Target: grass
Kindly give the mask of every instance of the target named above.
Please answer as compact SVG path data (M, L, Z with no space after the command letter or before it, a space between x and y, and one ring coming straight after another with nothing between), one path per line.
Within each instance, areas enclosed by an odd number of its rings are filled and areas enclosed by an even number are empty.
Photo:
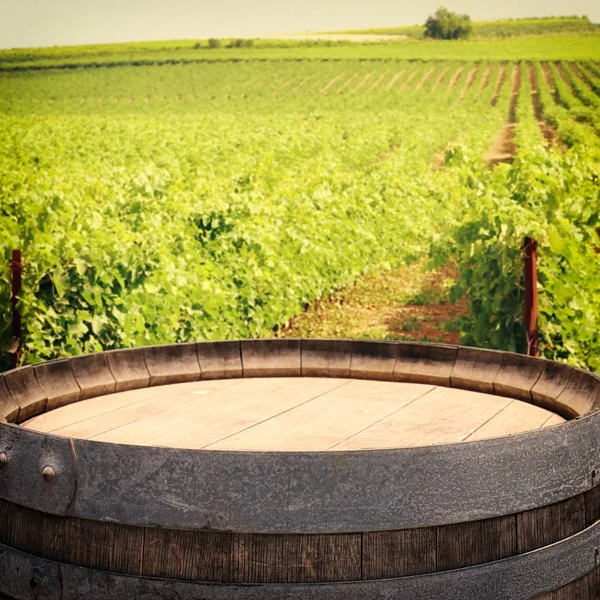
M473 22L473 37L478 39L513 37L535 35L544 35L560 33L587 33L600 31L600 25L590 22L589 18L573 16L574 17L559 17L501 20L477 22ZM329 33L388 35L406 36L412 38L422 38L424 33L424 26L418 25L408 26L372 28Z
M194 49L195 40L183 41L32 49L0 51L0 69L5 71L16 70L90 67L210 62L219 61L239 62L244 61L379 60L383 61L404 60L463 60L486 61L527 60L570 60L575 61L600 60L600 34L583 35L551 35L539 37L516 37L512 38L454 41L441 41L409 39L396 42L372 43L366 44L330 42L273 41L263 40L251 48Z
M453 281L454 274L447 269L432 271L426 269L425 264L421 262L386 271L378 275L365 277L353 286L339 291L331 297L316 303L294 319L288 327L275 333L279 337L307 337L377 339L453 343L460 343L460 318L468 311L466 302L451 304L448 299L449 283Z

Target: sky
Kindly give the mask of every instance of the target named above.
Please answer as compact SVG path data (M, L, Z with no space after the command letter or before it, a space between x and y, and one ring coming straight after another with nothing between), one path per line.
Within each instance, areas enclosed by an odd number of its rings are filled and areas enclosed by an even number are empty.
M473 20L561 15L587 15L595 22L600 22L600 0L504 0L500 2L485 0L350 0L0 0L0 48L7 48L174 39L199 39L213 37L253 36L357 28L420 24L441 4L453 11L469 14Z

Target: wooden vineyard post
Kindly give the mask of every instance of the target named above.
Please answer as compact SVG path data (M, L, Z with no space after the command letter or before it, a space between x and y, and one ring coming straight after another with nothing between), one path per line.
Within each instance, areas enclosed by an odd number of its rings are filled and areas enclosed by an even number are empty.
M527 237L524 244L525 256L525 326L527 341L527 355L537 357L539 356L538 308L537 281L537 265L536 263L537 243L534 239Z
M11 345L9 351L14 357L14 368L18 367L20 361L21 347L21 316L18 309L18 297L21 293L22 279L22 273L21 250L13 250L11 262L11 308L12 316Z

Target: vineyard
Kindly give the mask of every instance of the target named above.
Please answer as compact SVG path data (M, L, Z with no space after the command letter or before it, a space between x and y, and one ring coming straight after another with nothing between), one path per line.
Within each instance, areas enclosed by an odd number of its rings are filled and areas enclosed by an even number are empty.
M366 275L428 256L435 265L455 265L459 276L451 291L452 299L467 298L470 309L460 331L465 344L525 352L523 246L526 236L538 241L541 349L544 355L600 370L600 137L600 62L591 59L599 42L591 35L568 60L538 61L534 53L523 53L524 60L418 60L345 58L345 46L326 50L341 53L335 60L276 60L222 61L91 69L44 69L0 74L0 350L10 347L10 253L14 247L23 251L23 286L18 301L23 323L23 363L100 350L190 340L269 336L312 303Z

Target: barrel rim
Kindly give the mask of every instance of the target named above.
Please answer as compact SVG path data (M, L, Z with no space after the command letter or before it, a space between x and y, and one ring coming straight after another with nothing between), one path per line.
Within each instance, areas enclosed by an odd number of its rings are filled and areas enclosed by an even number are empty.
M51 390L70 389L70 398L85 399L128 384L127 376L139 387L179 381L234 376L299 376L320 371L322 377L347 371L349 378L422 382L448 382L448 387L467 389L501 389L506 396L561 408L576 416L569 421L540 430L480 440L408 448L315 452L190 450L96 442L33 432L13 423L0 423L0 453L7 453L8 465L0 470L0 498L50 513L129 524L271 533L342 532L393 530L476 520L520 512L572 497L593 488L599 481L595 471L600 462L600 449L595 442L600 422L600 377L575 367L505 352L449 345L361 340L302 340L270 339L179 344L110 351L23 367L0 376L0 405L7 415L41 411L49 405ZM56 468L56 479L51 485L40 485L40 470L48 465ZM10 395L2 396L2 383Z

